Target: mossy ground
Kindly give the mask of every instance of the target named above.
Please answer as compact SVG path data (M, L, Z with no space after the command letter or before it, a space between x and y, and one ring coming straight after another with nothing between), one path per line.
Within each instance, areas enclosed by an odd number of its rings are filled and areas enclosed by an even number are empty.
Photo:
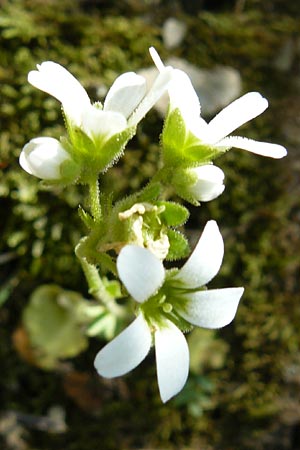
M277 1L193 2L187 3L130 1L120 2L14 0L1 2L0 33L1 129L0 133L1 259L0 359L1 413L4 418L9 410L33 415L32 427L20 422L23 432L14 448L2 429L2 448L48 450L63 448L70 450L119 449L169 449L272 450L299 449L299 389L300 381L299 238L300 234L299 133L299 50L296 45L290 66L282 71L276 69L275 62L285 41L299 42L299 13L293 2ZM38 182L20 170L17 159L23 144L37 135L60 136L64 131L58 102L29 86L25 76L36 64L49 59L61 63L76 75L95 100L98 87L109 86L118 74L150 65L148 46L155 46L163 58L169 56L161 42L162 21L175 14L187 23L188 31L181 47L172 52L202 67L212 67L218 64L230 65L241 71L244 91L258 90L270 100L270 107L265 114L243 129L241 134L286 145L290 155L280 162L266 159L235 150L225 155L218 163L226 175L226 191L219 199L200 208L193 208L187 231L192 237L210 217L217 220L224 235L226 249L223 269L212 287L245 285L246 291L234 324L216 333L205 331L189 335L193 363L189 382L181 394L166 405L161 404L157 391L153 353L133 374L114 381L100 380L93 371L93 357L103 342L92 340L88 351L64 364L55 371L47 372L31 365L24 336L16 333L31 290L42 283L55 283L86 294L86 285L73 251L74 244L84 232L77 216L76 205L85 202L83 191L75 186L64 190L48 191L40 189ZM143 184L155 171L159 155L158 139L161 123L155 113L151 113L119 164L103 179L102 187L114 183L116 192L130 192ZM53 405L60 405L66 413L67 431L60 434L38 430L33 418L45 415ZM18 433L16 426L6 433Z

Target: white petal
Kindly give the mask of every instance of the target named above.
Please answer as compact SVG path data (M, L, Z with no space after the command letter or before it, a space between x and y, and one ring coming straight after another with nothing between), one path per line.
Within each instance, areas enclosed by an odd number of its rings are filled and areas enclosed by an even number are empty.
M189 188L189 191L194 195L197 200L204 202L210 201L216 198L224 191L225 187L223 183L224 179L224 174L222 170L218 167L211 164L190 169L190 171L195 173L198 179L197 179L196 183Z
M189 123L195 119L199 118L200 114L200 102L197 94L192 84L190 79L187 74L183 70L175 69L173 73L172 79L169 85L168 90L170 98L170 105L171 109L179 108L184 119Z
M70 155L63 148L58 140L50 137L40 137L31 140L24 147L20 155L19 162L22 168L30 174L42 179L48 180L52 180L60 178L60 167L61 163L71 158Z
M103 138L108 139L112 136L126 129L127 125L127 121L123 115L119 113L101 110L94 106L89 106L84 112L82 116L82 128L86 134L92 138Z
M105 377L110 378L120 376L129 372L139 365L147 355L151 346L151 333L147 324L142 315L139 315L128 327L102 349L97 355L94 362L94 365L99 374Z
M277 159L279 159L287 155L287 150L283 146L276 144L261 142L246 138L237 136L231 136L224 139L218 142L217 146L224 147L233 147L246 150L253 153L263 156L271 157Z
M139 104L145 95L147 90L146 86L146 82L145 78L132 72L128 72L123 74L117 78L111 87L106 97L104 104L104 111L112 111L121 113L126 119L130 116Z
M158 384L161 398L164 403L168 401L172 397L182 390L187 380L189 369L189 349L185 338L182 332L171 322L167 320L165 328L160 329L155 332L155 346L156 360Z
M76 125L80 125L82 110L90 104L90 100L86 91L74 76L70 72L60 65L51 61L47 61L37 66L38 70L29 72L27 81L37 88L53 96L62 103L65 113Z
M197 137L201 138L202 134L206 133L207 124L200 116L201 108L200 101L189 77L185 72L179 69L173 69L172 79L171 80L168 87L168 92L170 100L170 110L179 109L188 129ZM157 68L161 73L166 69L157 52L152 46L149 50L151 56Z
M126 245L121 251L117 259L117 267L119 276L129 293L137 302L142 303L145 301L159 289L164 282L165 274L164 268L162 262L153 254L145 248L134 245Z
M19 157L19 163L23 170L24 170L31 175L35 175L34 174L32 170L31 164L27 161L28 158L24 150L27 144L23 147L23 148Z
M158 53L154 47L150 47L149 50L150 55L154 63L159 71L161 72L165 67Z
M129 126L134 126L138 124L159 99L166 91L172 76L173 70L171 67L166 67L158 76L154 82L154 83L137 108L129 118L128 123Z
M250 120L261 114L268 106L268 101L256 92L250 92L236 100L226 107L210 121L206 130L207 134L205 141L212 144L216 143L225 137L233 131Z
M240 299L245 289L240 287L237 288L230 288L211 290L206 290L184 295L188 302L184 304L184 309L178 311L183 318L194 325L200 326L205 328L214 329L223 327L230 323L234 319Z
M185 287L190 289L200 287L208 283L218 272L222 263L224 251L224 245L222 237L217 224L215 221L212 220L207 222L203 232L192 254L184 265L174 278L174 279L179 280L185 285Z

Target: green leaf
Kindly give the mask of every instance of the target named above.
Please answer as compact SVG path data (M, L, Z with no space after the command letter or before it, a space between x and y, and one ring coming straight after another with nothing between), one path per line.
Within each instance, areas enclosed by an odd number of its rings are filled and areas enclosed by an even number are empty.
M94 225L94 220L91 215L87 212L79 205L78 209L78 213L80 218L86 226L89 229L93 229Z
M157 199L159 196L161 192L161 184L158 182L154 183L150 183L146 186L143 188L141 192L137 194L136 203L137 201L142 202L151 202Z
M171 229L167 231L168 236L170 245L169 251L166 259L171 261L181 259L187 257L190 251L189 244L187 240L183 235L183 234L177 231Z
M115 299L120 298L122 297L121 286L119 281L117 280L109 280L105 277L104 276L102 280L106 290L110 295L111 297Z
M50 368L55 367L60 359L74 357L85 349L88 344L87 338L83 335L82 325L79 321L77 311L81 302L85 302L77 292L65 291L57 285L44 285L37 288L33 293L28 304L25 309L23 315L23 319L24 325L28 333L30 341L38 356L38 361L41 366Z
M160 213L160 217L163 222L168 226L179 226L185 224L188 219L189 215L189 211L183 206L177 203L173 202L164 201L160 201L155 203L159 206L163 206L165 207L164 211Z
M94 337L96 336L101 337L109 341L115 337L118 324L118 318L110 313L109 312L103 314L96 319L88 328L86 334L90 337Z

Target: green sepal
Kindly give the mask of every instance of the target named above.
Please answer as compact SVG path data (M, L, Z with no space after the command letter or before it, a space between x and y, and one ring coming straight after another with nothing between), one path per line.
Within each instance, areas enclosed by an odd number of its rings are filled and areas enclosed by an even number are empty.
M94 157L95 145L92 139L78 127L74 127L69 131L70 141L66 138L64 138L64 144L68 141L69 148L69 152L72 152L75 159L82 161L89 155L91 159Z
M129 127L120 133L116 134L109 139L102 147L97 149L100 154L99 162L101 163L102 169L99 171L104 171L115 163L119 158L122 154L127 143L136 133L136 127Z
M170 246L168 254L166 258L167 260L171 261L181 259L187 257L190 251L190 249L188 241L183 234L177 231L170 229L167 232L167 233L169 240Z
M179 109L177 108L168 113L164 126L162 137L162 144L163 150L162 152L164 164L166 166L176 167L181 166L190 167L203 164L210 162L220 154L221 152L214 147L202 143L202 141L192 133L188 129Z
M116 265L115 261L114 260L109 254L101 252L99 252L95 258L96 260L97 258L97 262L101 267L101 272L106 272L108 271L112 273L113 275L118 276Z
M168 113L165 121L161 139L162 142L163 152L162 154L165 166L169 166L176 165L183 159L183 150L184 150L187 132L186 126L179 109L176 108L172 111Z
M164 201L160 201L156 202L157 207L158 206L163 206L165 207L164 211L160 213L160 219L168 226L179 226L185 224L189 217L189 211L183 206L179 204L174 202Z
M98 135L93 139L91 138L78 127L75 127L69 130L70 140L66 139L60 141L70 154L81 170L80 177L78 182L85 184L113 165L119 158L121 156L128 141L135 135L136 127L130 127L121 132L114 135L109 140L105 140L105 136Z
M60 164L60 168L61 182L64 184L68 184L72 183L77 180L80 174L80 167L75 161L71 160L65 160Z
M81 205L79 205L78 210L78 214L80 218L88 229L93 229L95 224L94 221L94 220L91 215L82 208Z
M170 180L170 183L173 187L177 195L195 206L199 206L200 204L193 194L189 191L189 186L193 186L197 181L197 175L191 171L187 169L181 168L177 168L173 170L173 174Z

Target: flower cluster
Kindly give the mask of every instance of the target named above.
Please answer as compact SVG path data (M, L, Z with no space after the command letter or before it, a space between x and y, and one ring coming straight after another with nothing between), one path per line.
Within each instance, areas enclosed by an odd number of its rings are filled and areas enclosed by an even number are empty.
M147 88L145 78L132 72L125 73L117 78L108 92L103 104L91 102L85 89L65 68L51 61L45 62L29 73L28 80L32 85L53 96L61 102L68 135L58 140L51 137L36 137L25 145L20 155L20 164L25 171L49 183L66 185L74 182L89 185L91 213L79 208L79 215L89 230L89 234L80 240L76 248L76 254L80 261L89 285L89 291L98 304L91 314L93 321L87 329L87 334L107 336L116 335L111 324L127 321L130 309L124 314L125 308L116 301L120 296L127 296L135 306L136 319L100 350L95 359L95 368L101 376L111 378L123 375L136 367L147 355L151 347L155 346L157 376L160 395L164 403L179 392L185 384L189 369L189 352L184 333L196 326L212 329L222 328L233 320L244 289L240 287L208 290L206 286L218 272L222 263L224 251L223 240L216 221L208 221L194 250L181 268L166 269L163 262L185 258L189 253L188 241L179 228L188 220L189 210L178 202L165 200L166 188L193 205L210 201L221 195L225 188L223 171L213 163L215 158L234 147L272 158L283 158L287 150L280 145L256 141L238 136L228 136L237 128L264 112L269 103L257 92L247 93L227 106L208 123L201 116L200 102L189 78L183 71L164 65L156 51L152 47L149 52L159 72L152 86ZM167 91L169 95L169 107L164 123L161 141L161 165L154 177L144 189L114 203L110 193L99 196L98 177L120 158L128 141L134 136L138 124L157 101ZM101 268L116 278L109 280L101 276Z
M97 176L114 162L121 154L125 145L132 136L137 125L165 91L167 85L171 79L172 69L168 67L159 73L152 87L147 91L145 78L132 72L124 73L116 79L108 92L103 105L99 102L92 104L86 91L73 75L60 65L51 61L47 61L37 66L38 70L31 71L28 76L29 83L41 90L51 95L61 102L69 134L69 140L58 141L51 138L35 138L24 147L20 157L20 163L24 170L40 178L48 181L71 180L77 179L81 173L84 180L93 176ZM71 171L63 165L71 160L75 169Z

